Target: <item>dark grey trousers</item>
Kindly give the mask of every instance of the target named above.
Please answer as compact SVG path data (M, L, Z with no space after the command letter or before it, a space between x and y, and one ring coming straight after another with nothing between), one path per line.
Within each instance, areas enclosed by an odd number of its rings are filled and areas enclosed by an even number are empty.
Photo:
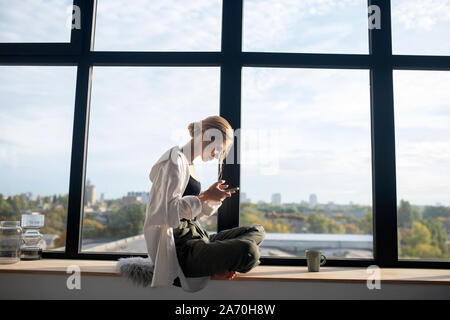
M228 271L234 271L245 273L249 271L260 263L259 259L260 257L259 246L265 238L265 233L264 229L261 225L256 224L224 230L212 235L202 228L198 221L182 219L179 226L174 229L174 235L178 259L185 276L190 277L195 277L210 276Z

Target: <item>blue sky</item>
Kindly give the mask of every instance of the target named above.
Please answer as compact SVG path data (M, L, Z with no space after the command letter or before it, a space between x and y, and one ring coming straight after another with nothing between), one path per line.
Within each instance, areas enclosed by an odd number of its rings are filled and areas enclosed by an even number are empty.
M281 192L283 202L297 202L308 199L310 193L316 193L320 202L371 204L371 188L369 70L358 70L242 68L242 158L241 191L254 201L269 201L272 193ZM97 195L105 193L106 198L119 197L130 191L149 191L151 186L148 176L151 166L166 149L176 144L181 145L189 140L187 124L219 112L220 68L120 68L96 67L94 71L88 149L87 176L97 188ZM8 67L2 66L0 73L0 192L7 195L31 191L36 194L68 193L76 67ZM398 183L398 196L419 204L450 203L449 192L450 134L450 76L448 72L394 71ZM264 51L368 54L366 1L352 0L282 0L244 0L243 51ZM133 0L133 6L121 0L99 0L95 50L155 50L220 51L221 1L204 0L180 1L155 1ZM450 54L450 1L393 1L393 51L397 54ZM68 1L0 1L0 42L68 42L71 34L66 26ZM206 163L196 159L196 170L204 189L214 182L217 174L217 160Z

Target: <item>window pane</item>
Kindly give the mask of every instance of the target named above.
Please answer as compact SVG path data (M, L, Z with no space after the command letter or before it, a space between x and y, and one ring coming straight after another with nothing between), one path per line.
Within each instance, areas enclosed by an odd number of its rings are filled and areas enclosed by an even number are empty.
M450 32L450 0L434 0L430 1L416 0L392 0L392 48L394 54L429 55L450 55L450 43L447 39Z
M271 68L243 68L241 180L240 225L258 223L263 225L267 234L261 248L263 256L305 257L305 249L320 249L329 258L373 258L372 229L371 145L370 124L369 75L368 70L275 69Z
M368 54L368 27L367 0L352 0L348 1L336 0L323 1L311 0L304 1L292 0L244 0L243 41L243 51L252 51L293 52L318 53L357 53Z
M39 230L44 236L43 249L64 250L65 244L72 137L76 67L9 67L1 66L0 71L0 220L21 220L21 214L31 211L43 214L45 218L45 226Z
M70 21L73 0L22 0L18 1L4 0L0 0L0 42L70 42L71 28L65 24Z
M220 51L221 45L221 26L222 0L202 0L188 1L166 0L133 0L133 5L129 5L129 1L123 0L98 0L95 45L95 50L152 51Z
M152 166L166 150L176 145L182 146L190 140L187 124L214 114L219 114L219 87L220 73L219 68L163 67L147 68L99 67L94 69L88 145L86 199L84 211L82 250L96 252L131 252L146 253L146 247L142 230L145 217L145 206L151 186L149 175ZM218 159L204 163L198 158L194 160L196 175L200 179L202 191L206 189L218 178ZM216 231L216 216L198 220L209 231ZM133 237L126 242L120 240Z
M394 71L396 142L397 187L398 213L399 258L407 259L446 260L450 259L448 242L450 230L450 200L449 196L450 188L450 92L448 88L450 84L450 72L438 71Z

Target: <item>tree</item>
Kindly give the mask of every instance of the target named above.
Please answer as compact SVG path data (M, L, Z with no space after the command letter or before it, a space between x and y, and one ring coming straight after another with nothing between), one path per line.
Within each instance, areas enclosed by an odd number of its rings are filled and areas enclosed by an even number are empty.
M143 232L143 226L145 218L145 205L139 202L136 202L123 206L117 210L113 211L108 217L107 221L107 225L108 233L114 238L123 238L140 234Z
M312 213L307 216L306 220L309 226L309 231L313 233L330 233L341 234L345 233L345 227L342 225L327 217L322 214L318 213Z
M413 212L410 203L407 201L401 200L400 203L400 207L398 208L397 217L397 221L399 226L404 227L409 226L413 221Z
M402 255L405 257L422 258L438 258L443 257L443 253L440 248L432 244L432 234L427 227L418 221L414 221L412 225L411 235L404 238L405 245L402 249Z
M431 244L431 233L427 228L426 226L419 222L414 222L412 226L412 235L409 237L405 239L405 244L409 246L414 247L420 244L427 244L427 245Z
M62 231L64 232L60 233L59 237L55 239L54 244L55 248L61 247L65 247L66 243L66 231Z
M85 218L83 222L83 238L98 238L104 236L106 227L99 222L91 219Z
M2 197L4 196L0 194L1 195L0 202L0 220L10 220L15 217L13 208L9 202Z
M350 223L345 225L345 233L348 234L360 234L361 232L361 231L358 226L352 223Z
M373 222L372 215L372 208L368 208L370 209L367 209L365 214L363 218L360 220L359 225L360 230L365 234L371 234L373 233L372 220Z
M430 231L431 235L431 245L438 247L441 251L444 255L447 251L447 236L445 231L441 223L438 221L430 219L427 219L422 221L423 225Z
M424 208L423 217L424 219L428 219L441 217L450 218L450 207L438 206L427 206Z

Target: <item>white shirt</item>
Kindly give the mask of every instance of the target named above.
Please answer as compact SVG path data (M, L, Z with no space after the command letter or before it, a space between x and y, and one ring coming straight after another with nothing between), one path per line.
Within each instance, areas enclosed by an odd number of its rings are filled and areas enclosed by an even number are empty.
M187 185L190 177L188 160L179 146L174 146L164 153L152 168L149 176L152 183L146 209L146 217L144 225L144 235L149 256L154 264L154 272L151 287L172 286L174 279L179 276L183 290L193 292L203 289L207 284L210 277L185 277L177 258L173 229L179 225L181 218L190 218L206 216L210 216L217 211L221 204L202 203L198 197L193 195L182 196Z

